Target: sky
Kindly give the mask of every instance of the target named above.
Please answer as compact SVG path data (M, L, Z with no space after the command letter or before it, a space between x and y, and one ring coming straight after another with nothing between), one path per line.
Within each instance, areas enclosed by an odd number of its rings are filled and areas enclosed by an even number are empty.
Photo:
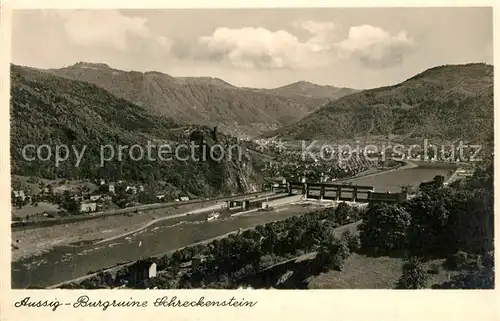
M491 8L456 7L440 8L392 8L205 9L133 10L14 10L12 16L12 63L39 68L60 68L82 61L108 64L112 68L124 70L157 71L176 76L202 76L217 77L237 86L264 88L273 88L299 81L307 81L318 84L363 89L395 84L427 69L438 65L477 62L493 63L493 17Z

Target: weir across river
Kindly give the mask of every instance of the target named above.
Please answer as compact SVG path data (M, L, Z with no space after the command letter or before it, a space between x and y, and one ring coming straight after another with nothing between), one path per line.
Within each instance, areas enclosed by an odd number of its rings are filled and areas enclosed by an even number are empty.
M333 200L338 201L361 202L382 202L399 203L407 200L407 193L402 191L397 193L392 193L387 191L383 192L376 192L374 186L350 184L323 183L317 182L307 183L303 182L290 182L283 184L279 184L272 186L272 191L286 193L290 196L292 195L303 194L305 199Z

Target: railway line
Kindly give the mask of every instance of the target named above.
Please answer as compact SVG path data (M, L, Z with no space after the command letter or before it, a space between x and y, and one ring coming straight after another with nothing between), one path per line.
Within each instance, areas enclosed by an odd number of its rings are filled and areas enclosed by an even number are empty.
M251 193L228 196L224 196L210 199L182 201L177 202L159 203L142 205L107 211L92 213L93 214L76 215L71 217L59 218L50 218L38 221L28 222L12 222L11 226L13 230L28 229L74 223L117 215L130 214L165 208L178 208L183 206L196 204L209 206L215 203L236 200L259 198L272 196L276 193L259 191Z

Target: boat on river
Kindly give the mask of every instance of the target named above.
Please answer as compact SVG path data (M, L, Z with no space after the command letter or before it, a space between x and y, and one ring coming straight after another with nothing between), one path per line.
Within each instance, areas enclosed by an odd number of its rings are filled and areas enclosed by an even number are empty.
M208 215L207 220L208 221L216 220L220 218L220 213L216 212L212 212L212 213Z

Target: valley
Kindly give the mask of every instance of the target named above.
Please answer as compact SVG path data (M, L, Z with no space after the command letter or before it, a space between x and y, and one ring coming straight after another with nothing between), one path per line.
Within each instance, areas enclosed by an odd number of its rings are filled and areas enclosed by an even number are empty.
M81 62L69 67L45 70L15 65L11 69L12 254L13 287L46 287L77 278L86 287L135 286L124 281L129 276L124 268L146 260L160 265L163 276L142 281L153 286L185 288L210 285L227 289L240 284L257 286L251 277L260 277L276 267L277 285L296 268L298 275L287 286L302 287L306 279L311 288L338 287L379 287L394 283L394 273L372 283L359 280L359 268L371 260L367 254L335 233L356 222L350 242L359 241L364 251L383 251L365 232L372 228L377 231L379 222L368 217L387 214L390 228L398 229L391 216L403 215L413 243L396 245L392 238L385 245L410 247L416 253L422 248L438 251L421 239L419 227L430 224L420 202L444 202L455 220L440 227L454 240L444 253L438 252L441 265L460 249L485 254L476 245L452 233L453 224L461 226L463 212L450 205L464 200L466 207L479 202L478 220L471 224L482 224L488 220L489 166L492 157L493 117L492 66L483 64L444 66L432 68L397 85L362 91L314 84L302 81L274 89L236 87L218 78L173 77L165 73L123 71L101 64ZM352 205L336 200L309 200L307 183L349 187L364 186L381 199L356 200ZM50 152L64 145L86 150L81 159L66 159L58 165L35 157L26 159L26 145L35 146L47 145ZM251 254L235 263L213 249L230 245L233 241ZM103 145L109 149L136 146L142 156L137 159L129 152L125 160L114 157L103 158ZM144 157L144 147L152 144L169 148L170 159L151 160ZM398 253L397 259L378 259L368 264L400 271L406 259ZM186 264L198 250L210 260L198 270L185 267L178 271L178 263ZM483 143L480 163L472 160L472 144ZM281 243L261 245L256 240L258 234L262 239L274 234ZM303 184L305 192L294 195L286 186L290 182ZM448 282L440 271L433 279L437 285ZM337 209L349 206L351 215L339 216ZM448 183L448 178L457 176L457 169L468 174ZM491 237L489 228L479 227L487 240ZM222 218L206 219L215 211L220 211ZM341 273L344 259L351 273ZM238 199L254 196L263 198L258 201ZM217 261L230 277L222 277ZM109 267L123 274L107 275ZM420 144L424 138L439 146ZM296 231L302 239L296 239L290 231ZM299 262L294 259L303 255L308 258ZM277 235L271 226L281 226ZM238 154L226 153L234 147ZM432 213L441 215L441 207Z

